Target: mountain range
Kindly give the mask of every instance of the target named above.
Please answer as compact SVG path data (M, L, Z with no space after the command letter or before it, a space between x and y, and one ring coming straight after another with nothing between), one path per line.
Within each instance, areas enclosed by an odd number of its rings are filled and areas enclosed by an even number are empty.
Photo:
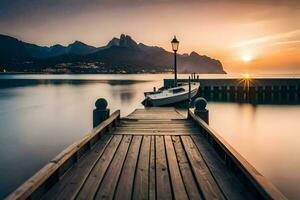
M24 42L12 37L4 35L0 35L0 71L15 72L75 73L149 73L169 72L173 71L174 54L169 52L160 47L154 46L150 46L134 41L130 36L122 34L119 38L114 38L108 42L104 47L97 47L91 46L79 41L73 43L66 46L58 44L48 47ZM188 54L178 54L177 59L179 73L225 73L221 62L217 60L204 55L200 55L195 52Z

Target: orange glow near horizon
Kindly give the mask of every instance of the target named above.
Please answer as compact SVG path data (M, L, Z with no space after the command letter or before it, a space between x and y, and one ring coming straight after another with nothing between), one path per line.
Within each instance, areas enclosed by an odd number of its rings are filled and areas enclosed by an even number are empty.
M243 78L240 79L238 83L238 85L243 85L243 88L247 90L248 91L250 87L253 82L253 81L250 74L248 73L242 74Z

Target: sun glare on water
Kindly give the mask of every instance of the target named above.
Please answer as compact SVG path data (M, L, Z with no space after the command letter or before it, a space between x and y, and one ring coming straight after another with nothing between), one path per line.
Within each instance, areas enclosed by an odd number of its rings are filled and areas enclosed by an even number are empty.
M243 75L244 79L249 79L250 78L250 74L248 73L247 73Z

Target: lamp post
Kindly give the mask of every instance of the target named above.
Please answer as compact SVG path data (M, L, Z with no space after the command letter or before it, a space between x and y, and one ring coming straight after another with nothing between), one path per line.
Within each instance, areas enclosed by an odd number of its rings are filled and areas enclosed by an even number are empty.
M175 35L172 41L171 41L173 52L174 50L174 87L177 87L177 63L176 54L179 46L179 42L176 38L176 36Z

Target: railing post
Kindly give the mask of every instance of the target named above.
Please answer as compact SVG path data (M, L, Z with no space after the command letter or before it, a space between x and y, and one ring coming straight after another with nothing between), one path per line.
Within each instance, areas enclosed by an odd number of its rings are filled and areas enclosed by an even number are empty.
M96 108L93 111L93 128L94 128L104 121L104 120L108 119L110 114L110 110L108 109L107 108L108 103L107 102L104 98L99 98L95 103Z
M196 99L194 103L195 105L195 112L194 110L195 115L197 115L198 116L208 124L209 124L209 113L207 109L206 108L207 102L204 98L200 97L196 98Z

